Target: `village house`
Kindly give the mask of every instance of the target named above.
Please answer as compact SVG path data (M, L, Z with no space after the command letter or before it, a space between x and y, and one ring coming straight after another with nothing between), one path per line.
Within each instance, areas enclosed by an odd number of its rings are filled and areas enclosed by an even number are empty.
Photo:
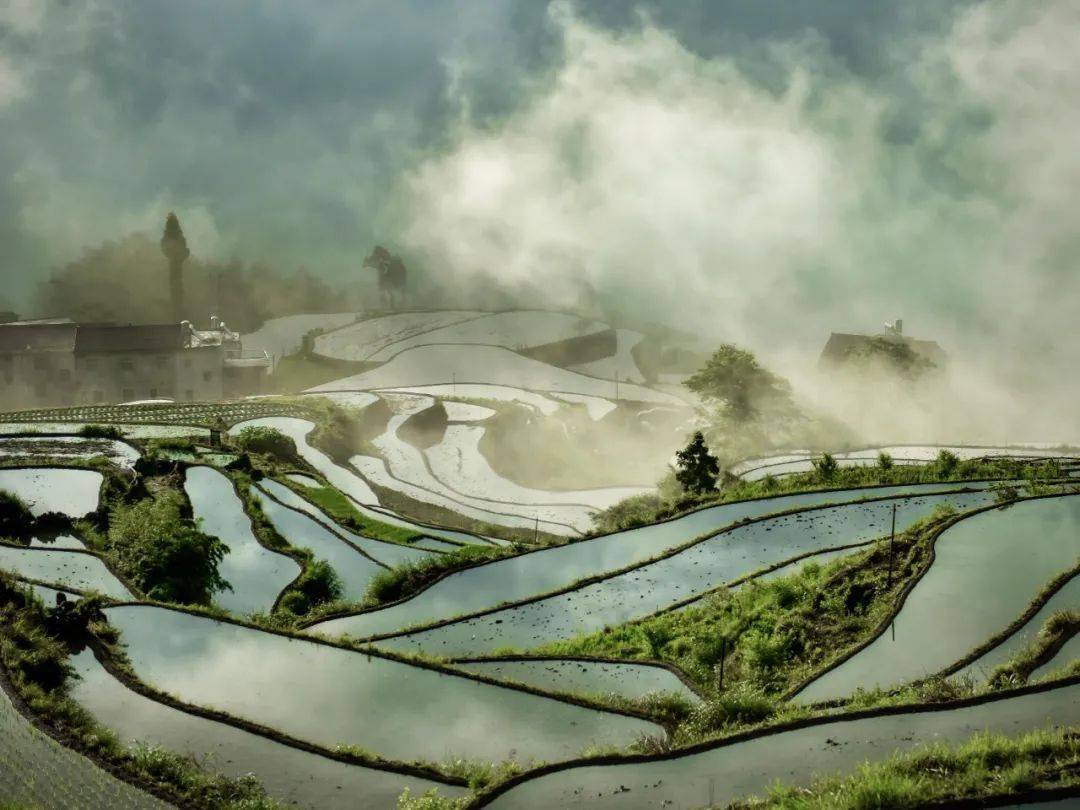
M0 325L0 409L5 410L128 402L140 400L215 401L261 393L271 362L267 355L244 357L239 335L213 317L210 329L198 330L190 323L142 325L82 324L59 322L17 322Z

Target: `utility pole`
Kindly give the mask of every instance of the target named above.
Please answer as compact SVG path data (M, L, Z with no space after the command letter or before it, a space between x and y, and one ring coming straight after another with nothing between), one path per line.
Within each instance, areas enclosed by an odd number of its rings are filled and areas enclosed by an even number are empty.
M895 536L896 516L896 511L897 507L895 501L892 505L892 523L889 546L888 561L887 588L891 589L892 580L893 558L893 548Z
M534 545L538 545L538 520L539 522L538 514L534 515L535 522L534 525Z

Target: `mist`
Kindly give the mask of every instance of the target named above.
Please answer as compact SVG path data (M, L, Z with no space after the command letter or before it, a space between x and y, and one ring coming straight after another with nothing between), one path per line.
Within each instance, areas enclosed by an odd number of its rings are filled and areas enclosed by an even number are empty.
M892 70L884 79L864 80L843 68L813 34L767 43L751 70L733 58L698 56L644 15L635 29L616 33L592 25L566 2L549 5L549 21L563 45L559 64L509 116L496 123L472 121L468 94L455 97L460 113L453 146L421 163L405 179L406 243L453 288L516 287L532 303L540 289L548 305L573 308L587 290L613 310L695 331L705 340L745 344L790 378L809 400L844 416L881 439L1071 438L1078 435L1073 410L1078 349L1070 335L1080 288L1076 260L1080 158L1069 136L1080 110L1080 56L1067 36L1080 22L1080 10L1073 2L989 2L962 9L939 33L890 43ZM893 317L904 317L912 336L938 340L950 355L948 383L929 392L874 385L852 389L818 375L815 360L830 331L874 332Z
M694 334L703 352L723 341L746 346L793 383L800 398L880 440L1076 440L1077 346L1071 335L1080 285L1076 269L1080 159L1070 137L1080 115L1080 55L1069 38L1080 22L1080 9L1067 0L910 4L901 12L833 7L810 16L785 8L753 14L737 6L605 2L394 4L334 5L319 16L267 3L253 17L211 5L21 0L0 10L0 165L0 256L6 284L0 308L50 316L47 280L132 239L154 239L167 210L179 213L198 263L266 263L286 273L305 267L360 308L375 293L359 262L374 243L386 243L407 258L416 306L553 307L630 323L653 322ZM872 333L899 316L913 337L937 340L950 356L945 382L920 390L880 380L862 386L820 375L816 359L831 331ZM153 310L135 289L118 297L134 322Z

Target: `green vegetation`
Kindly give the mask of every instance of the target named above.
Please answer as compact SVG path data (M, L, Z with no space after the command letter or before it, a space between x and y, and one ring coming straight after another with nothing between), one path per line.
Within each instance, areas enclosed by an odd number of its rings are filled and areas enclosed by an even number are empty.
M1054 460L1033 462L1007 457L992 457L961 460L953 453L943 450L934 462L918 465L896 465L887 455L874 466L850 467L839 466L831 455L826 454L814 460L814 470L777 477L767 476L755 481L727 478L718 491L701 494L688 493L672 476L662 481L657 491L627 499L598 514L594 519L595 533L623 530L669 518L694 509L717 504L829 488L843 490L885 485L899 485L997 479L1022 481L1027 494L1042 494L1048 483L1061 477L1060 465Z
M1058 612L1050 616L1035 638L1028 646L1021 650L1009 661L995 669L990 678L991 684L1001 687L1026 683L1033 672L1053 657L1063 645L1080 631L1080 610L1068 610Z
M818 780L807 787L774 787L765 799L737 803L731 808L779 808L805 810L866 810L870 808L915 808L933 804L1006 796L1036 789L1060 788L1080 785L1080 736L1066 728L1032 732L1014 737L981 733L959 746L935 744L911 753L896 755L882 762L866 764L850 777Z
M469 545L445 554L428 556L379 573L371 580L366 593L366 602L373 605L385 604L405 598L420 590L448 571L454 570L480 562L514 555L510 547L497 547Z
M277 608L299 616L305 615L318 606L335 602L340 599L343 589L340 578L326 560L309 559L305 565L301 575L282 595Z
M691 441L684 449L677 452L675 478L686 492L697 495L714 491L719 473L719 463L715 456L710 454L704 440L703 434L699 431L694 434Z
M123 438L123 433L118 427L111 425L88 424L81 427L79 431L79 435L88 438L119 439Z
M423 536L412 529L396 526L371 519L359 512L348 498L335 488L330 486L308 487L299 488L284 480L278 482L299 492L331 518L345 527L364 536L408 545Z
M700 739L726 727L760 721L772 715L779 698L868 637L889 616L898 594L928 561L932 533L954 514L947 506L896 537L891 550L887 540L823 566L810 561L796 573L764 582L751 580L734 591L723 589L681 610L656 614L645 619L536 649L536 655L579 655L635 660L658 660L678 666L710 699L690 712L675 738L680 741Z
M148 497L131 504L116 502L109 511L107 532L104 537L96 533L88 533L87 539L108 557L119 571L152 599L183 604L209 604L214 593L231 587L218 573L218 566L230 549L219 539L202 533L191 519L182 516L183 498L174 490L164 490L155 497Z
M204 770L196 760L151 747L126 748L113 733L97 724L93 717L69 696L69 687L72 671L67 660L74 646L81 647L89 639L86 625L72 638L72 624L67 622L68 638L57 631L56 611L45 609L39 600L7 575L0 573L0 662L7 672L15 689L36 716L62 733L77 750L113 767L130 781L163 789L182 804L236 810L274 810L282 805L268 798L256 780L249 776L234 780ZM76 605L72 612L88 618L95 611Z
M707 424L705 436L714 453L725 463L762 454L781 447L811 447L834 446L852 439L850 431L834 420L805 410L794 399L788 381L763 367L752 353L730 344L720 346L699 370L685 382L686 387L700 396L703 405L699 415Z
M746 423L765 411L788 411L794 408L789 382L761 366L752 353L730 344L724 344L719 347L700 369L684 383L687 388L700 396L702 400L716 407L721 415L735 422Z
M245 452L269 455L280 461L289 462L296 460L297 456L296 446L292 438L271 427L259 426L249 426L240 431L234 439L235 445Z
M6 538L19 541L23 541L30 536L35 519L27 503L16 495L5 490L0 490L0 538Z

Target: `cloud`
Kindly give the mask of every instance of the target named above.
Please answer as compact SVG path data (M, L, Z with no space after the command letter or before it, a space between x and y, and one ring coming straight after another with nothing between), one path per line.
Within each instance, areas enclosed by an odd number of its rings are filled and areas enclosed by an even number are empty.
M1075 264L1079 215L1075 192L1080 157L1068 136L1079 110L1080 52L1067 41L1079 11L1069 0L996 0L964 9L940 34L897 43L893 75L869 80L841 68L813 35L765 44L756 61L781 80L763 84L734 57L699 55L648 19L617 33L586 21L565 3L551 5L550 21L562 43L561 59L549 79L499 123L461 121L453 147L424 161L407 179L409 245L447 275L449 288L487 276L513 288L544 291L549 304L572 307L587 286L640 316L694 328L710 337L746 343L795 372L806 368L830 331L870 331L897 315L928 337L938 337L999 398L1023 385L1054 389L1077 360L1070 333L1080 290Z

